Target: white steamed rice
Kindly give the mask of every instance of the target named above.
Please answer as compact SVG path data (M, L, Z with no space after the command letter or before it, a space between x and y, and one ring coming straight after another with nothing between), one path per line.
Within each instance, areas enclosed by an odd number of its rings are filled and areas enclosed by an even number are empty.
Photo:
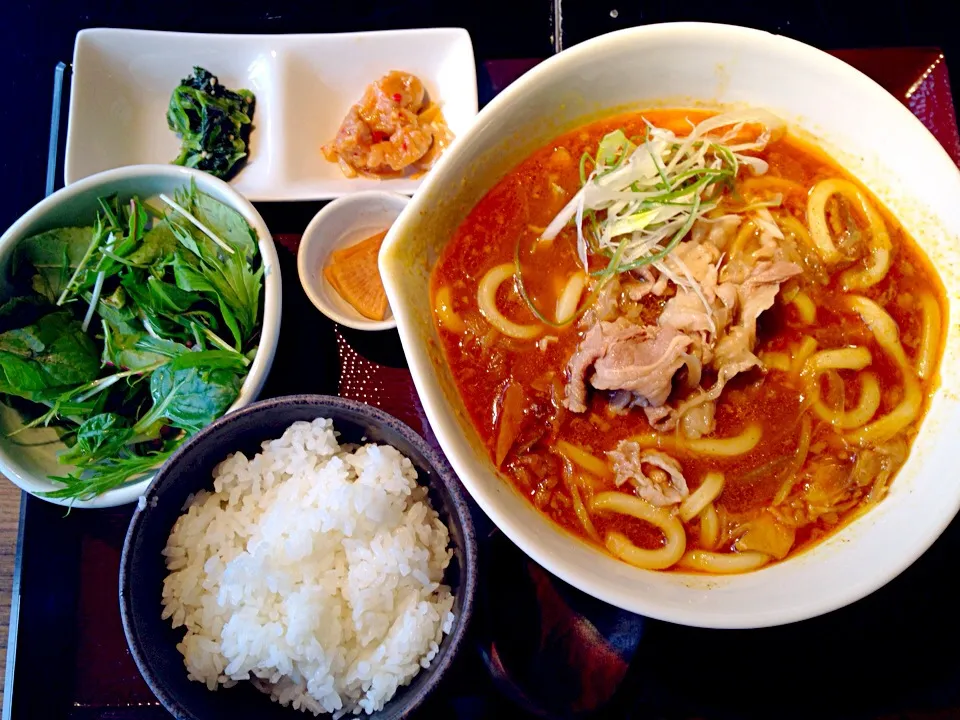
M163 619L172 618L174 627L186 626L186 635L179 645L190 679L205 683L210 690L250 679L280 703L316 713L346 714L377 711L435 657L444 633L449 633L453 622L451 591L441 580L452 555L447 529L432 508L411 462L392 447L382 445L340 446L330 419L294 423L280 439L264 442L260 453L249 459L237 452L214 469L214 493L203 491L193 497L173 528L164 552L169 573L163 587Z

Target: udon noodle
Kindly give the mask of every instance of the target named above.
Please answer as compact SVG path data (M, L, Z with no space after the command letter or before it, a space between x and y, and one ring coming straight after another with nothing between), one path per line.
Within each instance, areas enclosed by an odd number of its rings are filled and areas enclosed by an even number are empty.
M504 176L465 218L433 270L431 291L439 337L464 404L498 471L548 517L614 556L639 568L724 574L755 570L809 546L882 499L908 453L936 383L946 313L940 280L918 247L873 196L818 149L793 137L779 119L760 109L720 115L691 110L658 110L603 119L557 138Z

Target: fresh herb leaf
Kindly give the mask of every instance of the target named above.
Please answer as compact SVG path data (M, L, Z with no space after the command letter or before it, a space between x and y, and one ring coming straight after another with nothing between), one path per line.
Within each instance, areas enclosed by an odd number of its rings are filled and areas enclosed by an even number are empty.
M119 229L124 223L124 213L120 206L118 197L116 193L110 195L98 198L98 203L104 223L110 227Z
M122 280L122 286L126 291L133 304L141 310L153 315L176 314L185 312L200 299L199 295L183 290L174 284L164 282L153 276L147 278L145 282L134 274L126 274Z
M65 464L87 465L98 460L116 455L122 450L133 435L133 430L126 419L115 413L103 413L87 418L77 429L75 443L70 449L59 456L59 461Z
M109 490L137 480L170 457L179 443L169 443L161 450L148 452L144 455L128 454L118 457L108 457L86 467L79 473L50 479L61 484L65 487L43 494L44 497L59 499L72 499L89 500Z
M185 291L212 294L216 295L218 290L212 279L202 272L198 267L191 263L183 253L177 253L174 258L172 266L177 287Z
M204 255L188 255L181 252L174 257L173 268L177 286L183 290L202 293L222 307L226 306L232 311L240 330L245 337L250 338L259 319L259 297L262 284L263 267L253 271L244 259L235 256L223 261L215 256Z
M223 414L238 395L241 382L236 372L232 369L220 368L205 370L198 367L175 368L171 363L154 370L150 380L150 393L154 403L150 411L140 419L135 427L136 432L163 418L168 419L172 425L192 433L197 432Z
M190 186L174 194L175 201L190 212L193 216L229 246L242 253L248 260L256 254L256 237L251 228L242 215L232 208L197 190L195 182L191 179Z
M148 267L158 261L172 256L178 245L177 240L167 223L161 222L146 232L140 245L132 252L124 258L130 265Z
M24 265L31 266L34 272L31 282L32 289L53 304L57 301L75 269L79 266L94 237L95 229L91 227L67 227L48 231L26 238L18 244L14 257L13 271L16 275Z
M94 231L94 227L65 227L40 233L22 240L17 246L15 256L15 272L23 263L27 263L35 269L62 268L64 263L71 268L77 267L92 239Z
M80 324L67 312L55 312L41 318L33 325L0 334L0 392L30 399L39 391L89 382L97 377L100 369L99 354L91 338L82 331Z
M103 362L122 369L140 370L157 364L166 359L187 351L185 345L162 338L154 338L143 332L135 331L128 326L116 327L103 320L104 334Z
M242 334L235 315L221 296L218 300L220 311L225 323L230 331L234 340L234 349L239 353L242 348Z
M197 294L182 290L174 284L165 282L155 277L149 277L147 281L147 287L155 305L168 313L184 313L201 299Z
M249 364L244 356L229 351L215 350L205 351L188 351L178 355L170 361L169 368L173 371L197 367L210 369L227 368L241 371Z
M91 281L91 275L96 276L96 271L94 257L102 244L106 241L106 245L112 249L115 244L115 239L120 231L113 226L104 225L99 217L90 242L84 254L63 287L56 301L57 306L62 305Z
M135 309L128 301L127 294L122 285L118 285L111 294L99 298L97 306L97 314L108 324L125 332L136 332L141 331L142 327L139 323Z

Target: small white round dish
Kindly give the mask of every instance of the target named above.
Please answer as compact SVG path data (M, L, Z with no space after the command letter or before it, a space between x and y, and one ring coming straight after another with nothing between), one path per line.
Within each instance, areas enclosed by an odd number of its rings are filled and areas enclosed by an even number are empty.
M341 297L325 278L323 272L333 252L360 242L377 233L389 229L409 202L409 197L386 191L366 191L338 198L321 209L308 225L301 239L297 259L300 282L309 300L327 317L340 324L357 330L376 331L396 328L396 321L390 308L382 321L367 319Z
M18 242L30 236L52 228L93 222L98 198L115 192L123 201L133 196L149 198L165 192L169 194L194 182L198 190L229 206L241 215L256 233L263 267L262 323L259 347L236 399L227 412L246 406L256 399L270 371L278 342L281 313L281 279L278 259L273 239L263 220L252 204L225 182L198 170L170 165L135 165L102 172L80 180L54 193L36 205L13 224L0 238L0 298L8 288L7 272ZM78 508L105 508L135 502L146 490L155 475L152 471L133 481L86 500L51 498L43 494L62 488L48 478L67 475L76 468L59 463L58 454L64 447L53 430L48 428L34 428L19 436L23 443L17 443L5 434L22 426L22 420L17 413L0 408L0 472L23 490L46 501Z

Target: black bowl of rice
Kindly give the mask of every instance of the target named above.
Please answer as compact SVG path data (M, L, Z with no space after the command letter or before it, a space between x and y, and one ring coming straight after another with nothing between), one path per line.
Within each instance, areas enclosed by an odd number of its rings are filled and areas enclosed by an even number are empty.
M134 513L123 548L120 578L121 615L128 644L142 675L165 708L176 718L203 720L219 717L268 719L285 717L370 715L381 720L408 717L438 683L462 644L472 610L477 570L476 538L463 490L444 458L410 428L380 410L343 398L303 395L262 401L221 418L186 442L158 473Z

